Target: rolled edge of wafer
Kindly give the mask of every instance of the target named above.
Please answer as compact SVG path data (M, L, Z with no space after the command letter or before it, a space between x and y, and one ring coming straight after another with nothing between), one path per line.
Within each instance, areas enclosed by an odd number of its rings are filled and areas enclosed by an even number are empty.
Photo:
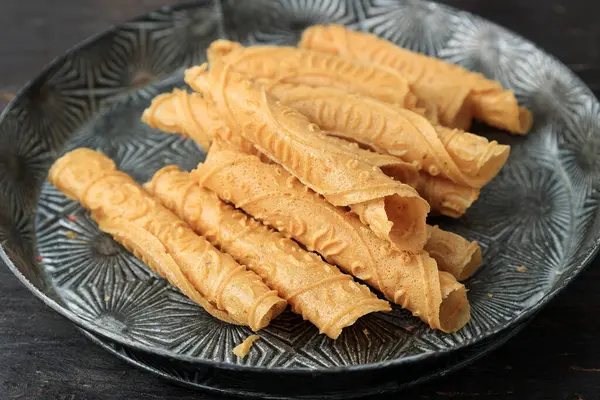
M318 255L306 251L293 241L221 201L214 193L200 186L190 177L190 173L180 171L177 166L167 166L158 171L144 187L169 209L190 225L194 231L204 236L214 245L259 275L268 286L275 290L292 306L292 310L319 328L320 332L335 340L340 335L343 329L353 324L359 318L372 312L392 310L388 302L378 298L365 286L354 281L350 275L344 274L335 267L322 260Z
M450 273L459 281L465 280L474 274L482 264L482 252L480 247L476 241L471 242L459 235L441 229L437 226L428 225L428 231L430 235L424 249L437 261L439 269Z

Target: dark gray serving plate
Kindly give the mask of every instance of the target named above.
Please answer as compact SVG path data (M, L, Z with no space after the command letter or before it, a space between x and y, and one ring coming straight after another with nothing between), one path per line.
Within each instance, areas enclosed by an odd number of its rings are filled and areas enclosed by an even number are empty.
M484 340L493 340L535 313L570 282L592 258L599 246L598 214L600 158L600 105L588 88L563 65L526 40L473 15L429 2L390 0L334 0L220 1L214 0L164 8L91 38L51 63L40 75L26 85L0 116L0 256L25 286L52 308L89 332L126 348L236 375L269 373L287 377L353 377L357 376L378 376L384 371L434 364ZM48 166L65 150L81 146L100 149L115 160L118 166L142 183L164 164L175 163L190 169L205 155L192 141L147 128L138 119L155 94L181 84L182 68L204 61L204 50L213 39L225 37L249 43L294 43L305 26L330 21L373 32L408 47L455 62L499 80L515 91L521 102L533 110L536 124L528 137L512 137L480 125L474 130L514 146L508 163L498 177L485 187L477 204L460 221L440 220L442 225L480 243L484 251L484 266L467 284L472 307L472 321L458 333L449 335L433 331L400 309L364 317L335 341L318 334L315 328L288 311L266 328L246 360L235 359L231 351L250 331L214 320L102 233L77 204L68 200L45 182ZM516 270L524 264L526 272Z
M434 360L429 360L416 364L406 364L377 371L361 372L352 372L344 375L344 379L333 379L328 375L317 374L300 379L293 375L278 375L274 377L272 373L221 370L213 367L174 360L130 348L99 337L83 329L82 333L93 342L128 363L179 385L227 396L250 397L264 399L313 399L346 400L368 396L394 393L425 382L442 377L467 366L502 345L517 334L529 323L529 319L507 330L501 335L496 335Z

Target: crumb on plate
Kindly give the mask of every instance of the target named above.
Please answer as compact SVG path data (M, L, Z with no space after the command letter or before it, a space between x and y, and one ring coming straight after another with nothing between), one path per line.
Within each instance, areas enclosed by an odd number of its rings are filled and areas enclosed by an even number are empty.
M252 335L248 337L247 337L244 341L233 349L233 353L238 357L242 358L242 359L246 357L250 350L253 344L256 340L260 339L260 336L256 335Z

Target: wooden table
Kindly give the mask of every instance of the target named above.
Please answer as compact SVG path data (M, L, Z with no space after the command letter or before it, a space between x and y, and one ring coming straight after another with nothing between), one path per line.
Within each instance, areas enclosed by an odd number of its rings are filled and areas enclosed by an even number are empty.
M579 279L544 310L529 327L506 345L468 368L437 381L402 393L398 398L417 399L586 399L600 399L600 259L597 259ZM6 268L0 266L0 399L56 400L135 399L211 399L215 397L174 386L151 375L133 368L93 345L76 330L71 323L51 311L29 293ZM167 0L0 0L0 104L28 79L36 75L43 65L86 37L116 23L171 2ZM512 29L537 43L569 66L598 94L600 88L600 7L593 2L582 0L448 0L444 2L473 12Z

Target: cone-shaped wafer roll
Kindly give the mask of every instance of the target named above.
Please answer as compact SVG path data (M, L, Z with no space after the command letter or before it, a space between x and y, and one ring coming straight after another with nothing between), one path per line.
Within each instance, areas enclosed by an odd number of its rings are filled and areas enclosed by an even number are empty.
M437 104L443 124L452 127L468 129L470 115L493 126L519 134L525 134L532 126L532 115L528 110L519 106L513 92L503 88L499 82L487 79L483 75L471 72L459 66L431 57L404 49L374 35L350 30L338 25L319 26L309 27L303 34L299 47L345 57L366 63L387 66L401 73L409 80L415 94L419 97Z
M205 161L191 175L202 185L214 191L218 196L306 246L310 250L318 251L326 260L367 283L381 292L390 300L404 307L434 328L447 332L457 331L469 321L469 305L466 299L465 288L446 272L438 271L436 262L425 252L415 253L394 251L387 241L380 239L353 214L334 206L302 184L278 165L262 163L256 156L244 154L234 149L221 149L213 144Z
M325 86L336 87L352 93L359 93L388 102L398 104L404 107L414 107L417 101L416 97L411 92L408 82L404 76L393 69L376 65L368 65L345 58L330 55L319 52L292 47L260 46L244 47L238 43L225 40L217 40L212 43L207 52L211 68L214 62L224 62L226 67L240 72L251 79L266 78L279 80L286 83L303 84L311 86Z
M394 156L376 153L359 147L357 143L343 141L338 132L327 132L330 136L328 140L332 143L345 149L359 156L372 165L380 168L387 175L399 181L410 185L415 188L418 192L430 205L433 210L441 214L455 218L461 217L479 196L479 189L463 186L443 178L435 177L423 172L419 172L415 166Z
M425 173L421 172L416 180L411 182L405 182L413 186L417 190L421 197L428 201L432 209L440 214L454 218L460 218L467 210L479 197L480 190L466 186L459 185L451 181L442 178L434 177Z
M210 147L210 144L214 137L218 137L247 152L255 153L253 146L239 135L232 135L231 129L222 121L210 99L205 99L198 93L192 93L179 89L175 89L170 93L164 93L157 96L153 99L151 105L143 112L142 121L152 127L157 128L169 133L178 133L190 138L199 144L206 150Z
M389 303L376 297L367 287L353 281L352 277L341 272L335 267L326 263L315 254L305 251L293 241L221 201L214 193L198 185L187 172L182 172L175 166L168 166L157 172L150 183L145 186L147 190L192 227L197 233L203 235L214 245L231 255L259 275L268 286L278 291L279 295L288 301L293 311L301 315L319 328L321 332L334 339L339 336L343 328L353 324L360 317L372 312L391 310Z
M471 276L482 264L482 256L481 249L476 241L470 242L459 235L445 231L436 226L428 226L430 236L425 246L425 250L437 261L438 268L451 274L458 280L464 280Z
M327 131L335 131L340 136L368 146L378 152L394 155L406 161L411 162L432 175L446 178L460 185L480 188L488 182L497 174L508 158L510 147L461 130L432 125L427 119L411 110L404 109L362 95L351 95L339 89L323 87L315 88L302 85L281 84L274 81L268 81L264 83L267 92L285 104L297 109L311 121Z
M396 249L416 251L421 250L426 239L425 219L430 208L428 203L420 197L414 188L392 179L361 157L330 142L323 132L295 109L283 105L269 97L262 86L255 84L235 71L224 69L222 63L213 63L210 75L201 66L186 70L186 80L196 91L208 87L217 107L225 121L264 154L287 170L334 205L351 207L377 235L391 242Z
M98 222L101 229L112 235L118 241L131 250L159 274L165 277L214 316L227 322L246 325L255 331L262 328L286 308L286 302L278 296L276 291L268 288L254 272L247 270L228 255L222 253L203 238L194 233L187 225L148 194L129 176L117 170L113 162L101 153L88 149L76 149L57 160L50 170L49 180L68 197L80 201L83 207L92 211L92 217Z

